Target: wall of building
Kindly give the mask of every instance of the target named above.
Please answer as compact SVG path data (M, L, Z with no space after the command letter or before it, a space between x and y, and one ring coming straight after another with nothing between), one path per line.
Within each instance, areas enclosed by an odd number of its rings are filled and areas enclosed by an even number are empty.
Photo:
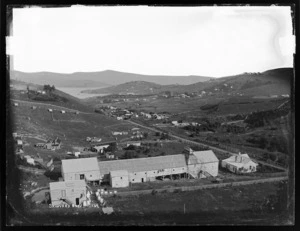
M113 188L128 187L129 185L129 177L124 175L125 176L121 176L111 177L110 180L110 184Z
M64 181L66 181L79 180L80 178L80 174L84 174L88 179L91 178L93 178L95 180L100 180L100 172L98 171L86 171L84 172L64 173L62 174L64 179Z
M53 190L50 191L50 194L52 206L57 206L65 203L59 198L62 198L62 190L64 190L67 192L65 193L66 197L65 198L73 204L76 205L76 198L80 198L80 200L79 202L81 203L86 200L86 187L81 187L77 188L65 188ZM82 198L81 196L82 194Z

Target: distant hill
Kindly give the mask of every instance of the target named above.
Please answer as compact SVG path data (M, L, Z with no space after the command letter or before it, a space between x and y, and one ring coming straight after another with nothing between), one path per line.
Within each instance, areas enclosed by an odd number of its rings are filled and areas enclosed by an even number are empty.
M39 84L47 84L54 85L58 87L106 87L110 85L115 85L122 84L127 82L136 81L147 81L163 85L176 84L181 84L183 85L207 81L213 77L193 76L175 76L153 75L145 75L107 70L108 71L90 72L78 72L70 74L66 74L47 72L28 73L17 71L11 71L11 79L17 79L23 81Z
M28 73L17 71L11 71L10 78L16 80L24 81L30 83L43 85L46 84L54 85L57 87L105 87L110 86L110 84L104 83L98 80L97 79L97 75L93 74L86 73L80 74L82 73L66 74L54 73L48 72Z
M225 94L238 93L251 96L264 95L290 94L290 88L293 75L293 68L281 68L258 73L245 73L238 75L219 78L212 78L204 82L198 82L193 84L183 85L171 84L173 85L160 85L153 82L139 81L133 81L111 87L99 89L82 91L85 93L102 94L102 93L109 94L127 93L144 94L158 93L168 91L180 93L187 92L200 92L202 91L214 93L227 93Z
M280 68L266 71L261 73L245 73L238 75L212 79L206 82L201 83L197 83L184 86L181 86L178 90L182 92L194 92L203 91L215 93L234 93L238 92L243 94L252 95L259 95L282 94L290 94L290 89L291 83L293 76L293 68Z
M170 86L155 84L157 83L142 81L132 81L126 83L106 88L100 89L90 90L86 90L82 91L83 93L100 94L130 94L130 93L139 95L148 94L158 93L168 88Z

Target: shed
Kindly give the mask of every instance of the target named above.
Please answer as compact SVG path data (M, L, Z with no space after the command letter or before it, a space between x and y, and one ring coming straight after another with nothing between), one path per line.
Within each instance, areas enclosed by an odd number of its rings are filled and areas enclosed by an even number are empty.
M71 206L74 205L81 205L86 199L87 188L86 184L84 180L75 180L73 181L63 181L53 182L49 183L50 189L50 194L51 198L52 206L57 206L67 204Z
M129 185L129 178L128 171L126 170L119 170L117 171L111 171L110 174L110 184L113 188L124 187L128 187Z
M65 181L68 181L85 179L90 182L99 182L100 178L100 172L97 157L94 157L90 158L72 159L68 159L62 160L62 167L61 165L62 171L62 175Z

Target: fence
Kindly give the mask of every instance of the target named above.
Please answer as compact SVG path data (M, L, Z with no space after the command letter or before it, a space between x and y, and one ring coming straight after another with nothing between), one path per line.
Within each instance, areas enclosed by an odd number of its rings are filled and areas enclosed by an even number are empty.
M253 184L265 183L288 180L288 176L283 176L279 177L276 177L264 179L251 180L245 181L236 182L224 183L211 184L196 186L189 186L175 187L164 189L157 189L143 190L135 191L123 192L119 192L118 195L123 196L137 195L146 194L151 194L169 192L170 192L191 191L205 189L218 188L234 186L250 185Z

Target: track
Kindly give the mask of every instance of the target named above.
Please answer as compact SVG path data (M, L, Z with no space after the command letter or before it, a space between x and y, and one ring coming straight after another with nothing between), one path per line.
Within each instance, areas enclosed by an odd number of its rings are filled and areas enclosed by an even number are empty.
M227 154L234 155L234 156L238 154L222 149L209 145L202 143L189 140L172 134L169 134L169 136L173 138L188 144L205 146L210 148L211 150ZM257 160L252 158L252 160L256 161L256 162L261 164L267 166L281 170L286 171L287 171L287 169L280 166L271 164L261 161ZM135 122L131 121L128 120L129 123L136 125L155 132L162 132L153 128L142 125Z

